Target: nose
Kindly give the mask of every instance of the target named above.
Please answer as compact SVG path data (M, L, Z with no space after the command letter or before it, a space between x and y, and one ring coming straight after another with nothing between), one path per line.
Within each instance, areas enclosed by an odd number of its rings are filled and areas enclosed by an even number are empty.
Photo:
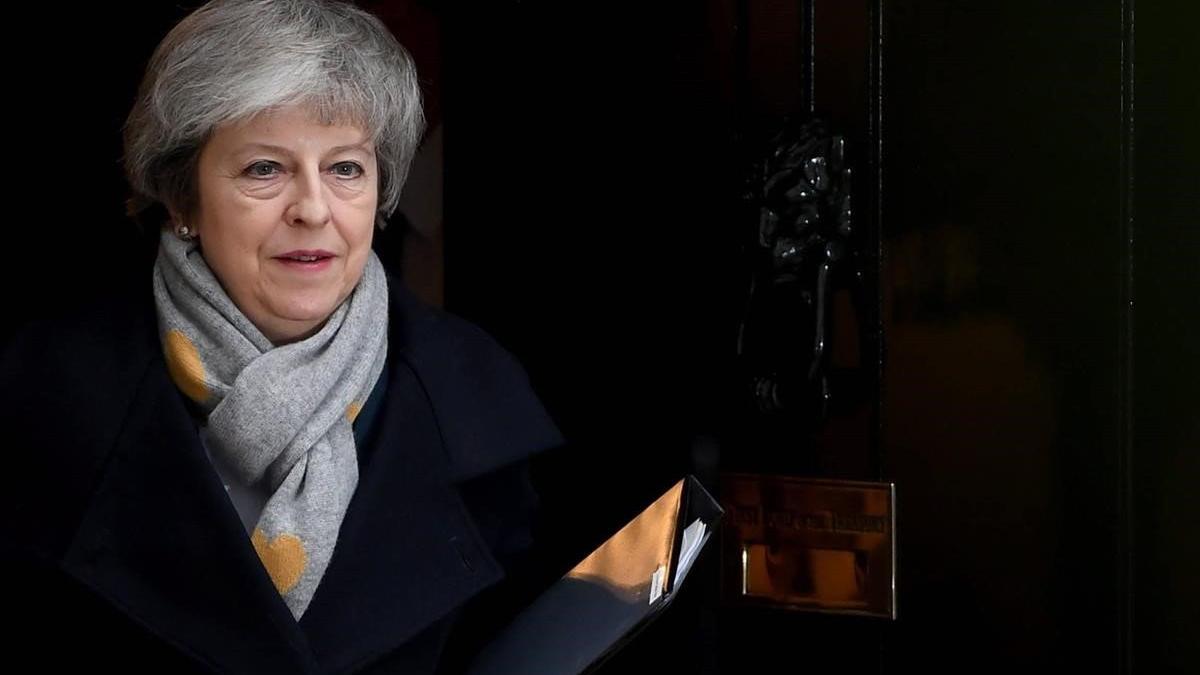
M323 187L319 171L314 170L300 172L293 183L293 192L290 203L285 213L285 217L289 225L300 227L322 227L330 221L330 209Z

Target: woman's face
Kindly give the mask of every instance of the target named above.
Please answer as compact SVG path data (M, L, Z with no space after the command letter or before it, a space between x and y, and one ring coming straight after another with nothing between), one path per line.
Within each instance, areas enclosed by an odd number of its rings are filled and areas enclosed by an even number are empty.
M204 259L237 307L276 345L299 340L316 333L333 311L349 296L360 279L371 245L377 200L377 168L374 150L367 136L355 126L321 124L304 108L283 108L238 124L219 127L203 148L198 163L198 207L187 223L198 237Z

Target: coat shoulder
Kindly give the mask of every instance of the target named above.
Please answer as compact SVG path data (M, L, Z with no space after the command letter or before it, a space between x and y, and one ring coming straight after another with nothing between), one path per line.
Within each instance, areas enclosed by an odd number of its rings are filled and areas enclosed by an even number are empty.
M143 297L112 295L58 314L48 314L23 324L9 335L0 354L0 415L15 464L12 475L20 476L4 494L2 535L6 541L52 558L64 551L118 438L139 384L155 357L156 337L153 314L146 316Z
M426 304L400 285L393 296L393 332L401 341L399 356L413 369L426 392L437 419L455 481L467 480L507 466L563 444L561 433L538 397L523 366L515 356L482 328L450 312Z

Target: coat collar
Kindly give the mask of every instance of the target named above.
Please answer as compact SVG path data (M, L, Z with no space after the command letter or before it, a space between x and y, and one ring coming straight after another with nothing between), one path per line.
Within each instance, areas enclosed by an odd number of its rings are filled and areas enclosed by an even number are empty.
M483 541L454 485L431 401L409 362L406 307L392 292L390 349L398 351L389 361L387 395L373 437L371 459L345 515L335 553L304 616L296 622L268 578L217 475L206 456L181 395L169 379L152 324L149 329L151 357L107 469L62 565L65 570L150 630L217 668L257 672L348 672L396 648L498 580L504 574Z

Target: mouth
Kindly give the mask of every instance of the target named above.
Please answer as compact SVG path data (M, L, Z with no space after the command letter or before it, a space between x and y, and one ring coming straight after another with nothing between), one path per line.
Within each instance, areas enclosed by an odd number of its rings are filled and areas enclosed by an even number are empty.
M288 268L300 270L310 270L314 271L328 268L335 255L326 251L292 251L273 258Z

